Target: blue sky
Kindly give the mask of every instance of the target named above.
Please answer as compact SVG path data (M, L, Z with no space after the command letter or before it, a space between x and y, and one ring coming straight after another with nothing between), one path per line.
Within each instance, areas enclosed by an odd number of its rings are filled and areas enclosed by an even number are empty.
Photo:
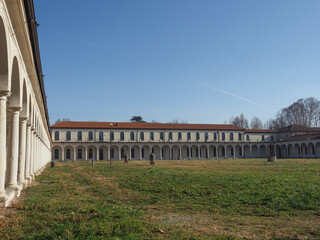
M315 97L320 99L320 1L316 0L303 1L289 0L166 0L34 0L37 20L40 24L38 31L50 118L52 124L59 118L69 118L76 121L129 121L133 115L140 115L147 121L156 120L160 122L167 122L175 119L188 121L190 123L222 123L231 117L243 113L249 120L255 115L264 121L273 117L280 109L289 105L299 98Z

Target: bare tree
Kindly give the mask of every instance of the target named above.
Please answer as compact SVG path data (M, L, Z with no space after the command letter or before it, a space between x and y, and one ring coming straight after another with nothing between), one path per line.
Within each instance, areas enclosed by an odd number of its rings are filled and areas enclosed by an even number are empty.
M263 124L261 120L257 117L253 117L250 124L251 129L261 129L263 128Z
M249 128L248 122L247 118L244 117L244 114L239 115L241 116L232 117L230 118L229 123L236 126L243 128Z

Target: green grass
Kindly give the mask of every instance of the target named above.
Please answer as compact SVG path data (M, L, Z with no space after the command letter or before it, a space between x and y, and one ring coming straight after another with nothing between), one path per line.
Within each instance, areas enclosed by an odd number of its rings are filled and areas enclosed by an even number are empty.
M35 180L41 184L30 187L23 191L22 201L15 205L16 212L0 220L0 239L320 239L320 160L280 160L275 163L269 163L264 159L240 159L219 161L215 160L183 161L157 161L155 167L150 167L147 161L132 161L127 164L114 160L112 170L106 162L98 162L92 167L89 162L57 163L55 168L48 168Z

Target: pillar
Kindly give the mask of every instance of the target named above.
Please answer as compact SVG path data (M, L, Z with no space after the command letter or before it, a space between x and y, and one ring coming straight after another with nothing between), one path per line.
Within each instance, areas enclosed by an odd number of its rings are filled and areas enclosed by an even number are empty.
M110 160L111 158L110 153L110 149L108 147L107 152L107 160L111 161Z
M74 148L73 161L76 161L77 159L77 150L78 149Z
M142 148L140 146L139 151L139 160L142 160Z
M202 158L201 157L201 148L199 147L197 147L198 151L198 159Z
M118 160L121 160L121 147L119 147L118 152Z
M85 154L84 152L85 160L86 162L88 159L88 148L86 145L85 150Z
M19 114L20 108L9 108L10 113L9 114L9 124L10 122L9 134L8 139L9 137L8 146L9 144L8 150L9 150L7 158L6 185L9 189L10 188L18 190L17 179L18 168L19 136Z
M208 146L206 149L207 153L206 151L206 158L209 159L210 157L210 148Z
M19 138L20 138L19 144L20 142L19 151L19 164L18 181L23 184L24 182L25 184L25 172L26 154L26 136L27 122L27 118L23 118L21 119L20 128L20 134Z
M34 155L34 146L35 148L34 141L34 127L31 127L30 140L30 155L29 172L29 176L30 176L32 180L34 175L33 173L33 169Z
M228 147L224 146L224 154L225 158L229 157L227 155L227 148Z
M181 161L182 157L182 150L180 146L179 148L179 158Z
M61 148L61 161L65 161L65 149L63 148ZM42 159L42 158L41 157L41 159Z
M30 179L30 157L31 151L30 153L31 147L31 125L29 124L27 124L26 135L26 155L25 172L25 178L28 182Z
M7 128L6 124L7 118L6 120L7 99L8 93L6 92L0 92L0 202L4 202L6 197L5 189L5 185L6 167L7 161L6 142L6 134Z

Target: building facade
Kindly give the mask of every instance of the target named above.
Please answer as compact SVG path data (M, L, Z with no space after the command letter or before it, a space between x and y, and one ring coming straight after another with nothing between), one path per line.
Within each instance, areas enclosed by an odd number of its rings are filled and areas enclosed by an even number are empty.
M154 152L157 160L184 159L240 158L266 158L270 156L276 156L279 158L320 158L320 129L306 128L294 125L278 131L274 130L252 130L244 129L231 125L199 124L172 124L150 123L122 123L100 122L61 122L52 126L52 160L58 161L101 160L122 160L126 154L129 160L138 160L149 159L150 152Z
M35 175L39 174L44 167L51 159L51 139L46 99L44 87L38 42L37 31L38 24L35 19L34 9L32 0L0 0L0 206L7 206L14 197L19 196L21 189L31 182Z

